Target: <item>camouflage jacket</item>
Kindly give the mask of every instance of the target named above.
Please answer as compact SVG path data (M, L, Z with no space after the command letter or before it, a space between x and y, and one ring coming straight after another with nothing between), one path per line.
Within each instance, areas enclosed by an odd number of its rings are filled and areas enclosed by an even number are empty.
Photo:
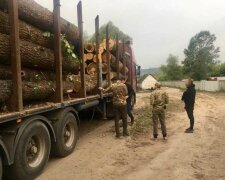
M117 81L117 82L113 84L108 88L103 91L106 92L112 92L113 94L113 105L122 106L120 105L125 105L127 104L126 99L126 97L128 94L127 88L125 84L119 81Z
M164 91L160 89L157 89L151 93L150 98L150 104L153 108L153 110L161 110L165 108L165 106L169 104L169 99L168 94Z

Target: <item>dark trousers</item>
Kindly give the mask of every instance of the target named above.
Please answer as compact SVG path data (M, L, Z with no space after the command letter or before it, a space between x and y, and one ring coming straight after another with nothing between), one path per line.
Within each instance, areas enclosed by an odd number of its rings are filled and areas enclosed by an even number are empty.
M132 113L132 107L131 102L127 102L127 113L131 120L131 124L135 123L134 122L134 117Z
M115 130L117 135L121 134L120 133L119 127L120 128L119 122L122 117L123 127L123 133L127 133L128 132L127 129L127 107L128 106L124 105L117 106L119 105L115 106L114 105L115 117Z
M189 119L190 121L190 129L193 129L194 127L194 118L193 111L194 113L194 108L185 108Z

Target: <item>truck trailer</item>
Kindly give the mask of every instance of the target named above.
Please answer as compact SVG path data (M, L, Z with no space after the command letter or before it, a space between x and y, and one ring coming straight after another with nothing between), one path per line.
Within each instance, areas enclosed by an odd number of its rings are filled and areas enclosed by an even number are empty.
M80 111L91 108L97 108L102 113L102 117L106 119L108 110L110 105L111 97L111 93L103 94L97 91L93 94L88 94L86 90L86 86L84 54L83 29L82 8L82 2L80 1L77 6L79 38L74 42L81 61L79 62L81 90L76 97L66 97L63 93L63 81L61 45L60 35L62 30L60 12L60 0L53 0L54 6L53 15L54 53L55 91L53 100L33 105L24 105L23 100L23 94L22 90L23 86L21 66L21 51L23 51L21 44L21 40L19 36L19 18L20 14L18 8L19 4L21 0L0 0L0 8L5 2L6 4L9 21L10 57L11 61L10 65L11 77L11 93L10 98L7 103L10 108L6 111L1 108L0 115L0 179L4 177L15 179L33 179L40 174L48 162L50 154L59 157L65 157L72 153L76 145L79 135L79 126L80 122L79 115ZM119 56L122 55L124 67L127 66L129 70L128 74L124 68L122 74L127 77L129 83L136 89L136 64L132 48L124 39L122 45L128 47L121 50L116 48L116 59L118 67L119 65ZM110 68L109 32L110 30L108 26L106 28L106 53L108 69L108 75L106 79L108 87L111 83ZM99 16L96 16L95 22L96 38L96 52L99 53ZM102 87L102 78L101 71L102 63L97 57L98 74L97 72L98 87ZM118 37L116 39L116 47L120 43ZM119 77L121 73L117 67L117 76Z

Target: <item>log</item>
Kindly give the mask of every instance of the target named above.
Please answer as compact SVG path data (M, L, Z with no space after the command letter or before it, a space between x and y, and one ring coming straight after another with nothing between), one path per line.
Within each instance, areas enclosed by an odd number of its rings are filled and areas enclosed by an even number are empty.
M26 68L22 68L21 73L22 80L27 81L35 82L44 80L51 81L51 80L54 81L56 79L55 74L54 72L41 70L35 70ZM0 65L0 80L7 80L11 79L12 75L12 72L10 67L8 66L4 66ZM65 76L65 74L67 73L63 73L64 78Z
M87 61L88 60L92 60L94 56L94 54L92 53L87 53L86 56Z
M22 39L39 45L45 47L53 49L53 38L51 37L44 37L43 33L45 32L43 31L42 31L22 21L19 21L19 33L20 39ZM8 14L1 11L0 12L0 33L9 35L10 34L10 30Z
M24 102L39 101L45 100L50 98L54 95L55 89L55 83L52 81L41 81L38 83L23 81L22 86L23 94L23 98ZM0 101L1 103L5 103L10 97L12 93L12 81L8 80L0 80ZM65 82L63 83L64 89L64 93L74 88L74 84L70 82Z
M99 46L99 54L103 54L105 50L104 47L103 43L102 45L101 43Z
M96 87L97 89L97 77L92 75L85 75L85 81L86 91L89 92L93 91ZM75 87L74 86L74 91L78 93L82 90L81 87L81 79L79 75L68 75L67 77L67 81L66 79L67 83L69 81L73 83Z
M54 54L52 50L42 47L26 41L22 40L20 42L21 60L22 66L25 67L38 69L53 70L55 69L54 64ZM10 63L10 49L9 36L4 34L0 34L0 63L7 65L11 64ZM71 57L65 57L64 55L63 60L63 69L64 71L68 71L72 73L77 73L77 72L79 68L79 64L78 60L74 61Z
M117 71L117 62L115 56L111 55L110 64L111 64L111 68L115 71ZM123 62L122 64L120 60L119 63L119 69L121 73L123 70Z
M97 74L97 70L98 66L97 65L94 61L93 63L90 63L87 67L87 73L90 75L96 75ZM108 67L106 63L102 63L102 74L107 74L108 72Z
M110 54L110 60L111 68L115 71L117 71L117 64L116 59L114 55ZM102 61L105 63L107 63L106 53L103 53L102 56ZM119 69L122 74L123 71L123 64L120 60L119 62Z
M113 80L117 78L117 73L112 71L111 73L110 71L110 76L111 74L110 78L111 76L111 80ZM123 77L123 76L120 72L119 77L119 78ZM108 77L108 74L105 76Z
M106 63L102 63L102 74L107 74L108 72L108 67Z
M96 75L97 74L97 70L98 68L96 63L94 62L90 63L87 67L87 73L90 75Z
M102 62L102 55L100 54L99 53L98 58L99 62ZM97 63L97 55L94 55L93 60L93 62Z
M93 58L93 62L97 63L97 55L94 55Z
M87 55L85 53L83 57L84 61L85 63L87 60Z
M94 44L90 43L86 43L88 44L85 44L84 48L87 53L93 53L95 51L95 47Z
M105 51L102 55L102 62L107 63L107 53ZM111 55L110 53L109 59L111 59Z
M33 0L18 0L19 18L24 21L44 31L48 31L53 33L53 13L40 5ZM77 44L79 38L79 34L78 29L76 26L62 18L60 19L61 25L61 33L66 35L67 39L73 43ZM3 11L7 11L8 7L8 0L0 0L0 7Z
M113 39L109 39L109 48L110 52L114 47L115 45L115 41ZM106 39L104 39L102 43L103 46L106 51Z

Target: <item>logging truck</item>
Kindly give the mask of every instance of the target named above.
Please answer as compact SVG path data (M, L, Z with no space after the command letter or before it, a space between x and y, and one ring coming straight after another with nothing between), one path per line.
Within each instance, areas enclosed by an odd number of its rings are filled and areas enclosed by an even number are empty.
M97 89L100 87L106 87L110 85L113 79L121 76L125 76L131 85L136 89L136 65L132 49L128 41L121 40L117 37L113 40L109 38L109 26L106 27L106 36L104 41L100 43L99 36L99 15L95 18L96 42L92 43L84 44L83 39L82 1L78 3L77 7L78 27L68 22L60 16L60 0L53 0L54 8L52 12L41 6L33 0L0 0L0 179L4 178L15 179L33 179L41 173L48 161L50 154L59 157L65 157L72 153L76 145L79 134L79 123L80 125L79 113L90 108L95 108L101 113L103 118L107 118L111 104L111 94L103 94ZM67 47L65 55L63 47Z

